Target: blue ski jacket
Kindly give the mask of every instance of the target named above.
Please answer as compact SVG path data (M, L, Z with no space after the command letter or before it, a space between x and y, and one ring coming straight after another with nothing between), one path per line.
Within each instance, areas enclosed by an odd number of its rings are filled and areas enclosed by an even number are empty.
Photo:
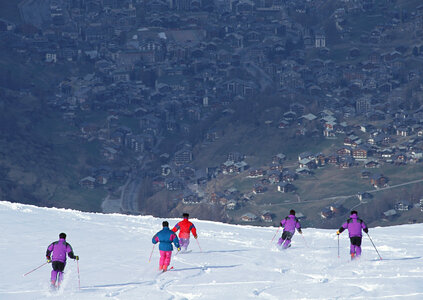
M157 244L159 241L159 250L166 251L172 251L173 249L172 242L177 248L181 247L179 245L179 240L175 233L168 228L169 227L165 227L160 231L158 232L153 236L152 241L153 244Z

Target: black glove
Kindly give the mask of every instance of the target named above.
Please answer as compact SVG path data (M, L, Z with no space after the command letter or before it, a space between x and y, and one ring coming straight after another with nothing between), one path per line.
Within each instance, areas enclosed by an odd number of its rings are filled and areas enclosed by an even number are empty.
M367 235L368 231L368 228L364 228L363 230Z

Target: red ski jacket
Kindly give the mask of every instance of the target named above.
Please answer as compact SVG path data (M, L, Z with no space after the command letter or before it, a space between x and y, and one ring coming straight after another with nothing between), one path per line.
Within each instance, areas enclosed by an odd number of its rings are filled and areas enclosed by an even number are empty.
M195 238L197 237L196 229L193 223L187 220L189 219L184 218L184 220L176 224L172 231L176 233L180 229L179 238L188 239L189 239L190 235L190 230Z

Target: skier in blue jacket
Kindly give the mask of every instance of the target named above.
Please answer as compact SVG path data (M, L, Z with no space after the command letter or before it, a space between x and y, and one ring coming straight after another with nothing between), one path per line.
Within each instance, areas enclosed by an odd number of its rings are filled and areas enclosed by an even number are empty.
M163 229L155 234L152 239L152 243L155 244L160 243L159 246L160 255L159 268L160 270L167 271L168 266L169 266L173 249L172 242L176 246L178 251L180 251L179 239L174 232L169 229L169 224L166 220L162 222Z

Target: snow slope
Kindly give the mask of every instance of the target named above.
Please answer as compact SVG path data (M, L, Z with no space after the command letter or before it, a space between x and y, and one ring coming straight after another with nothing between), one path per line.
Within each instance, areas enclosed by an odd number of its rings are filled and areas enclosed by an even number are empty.
M42 208L0 201L0 268L1 272L0 289L0 299L232 299L423 299L423 261L422 257L423 241L423 224L408 225L380 228L371 228L369 232L383 259L381 262L368 237L363 238L363 255L360 261L349 261L349 241L345 232L340 237L340 258L338 258L336 230L304 229L304 238L297 234L293 237L293 246L285 251L279 251L270 242L277 229L247 226L238 226L205 221L193 220L199 233L199 245L192 239L190 247L191 253L177 255L171 259L174 270L161 274L157 272L159 254L156 246L151 263L147 262L152 249L151 237L160 229L162 220L148 216L111 215L87 213L69 210ZM68 259L63 287L57 294L48 291L51 266L47 265L24 277L23 274L44 263L46 247L63 231L68 234L67 240L73 247L76 255L80 256L79 264L81 289L78 290L77 263ZM171 227L177 220L169 219Z

